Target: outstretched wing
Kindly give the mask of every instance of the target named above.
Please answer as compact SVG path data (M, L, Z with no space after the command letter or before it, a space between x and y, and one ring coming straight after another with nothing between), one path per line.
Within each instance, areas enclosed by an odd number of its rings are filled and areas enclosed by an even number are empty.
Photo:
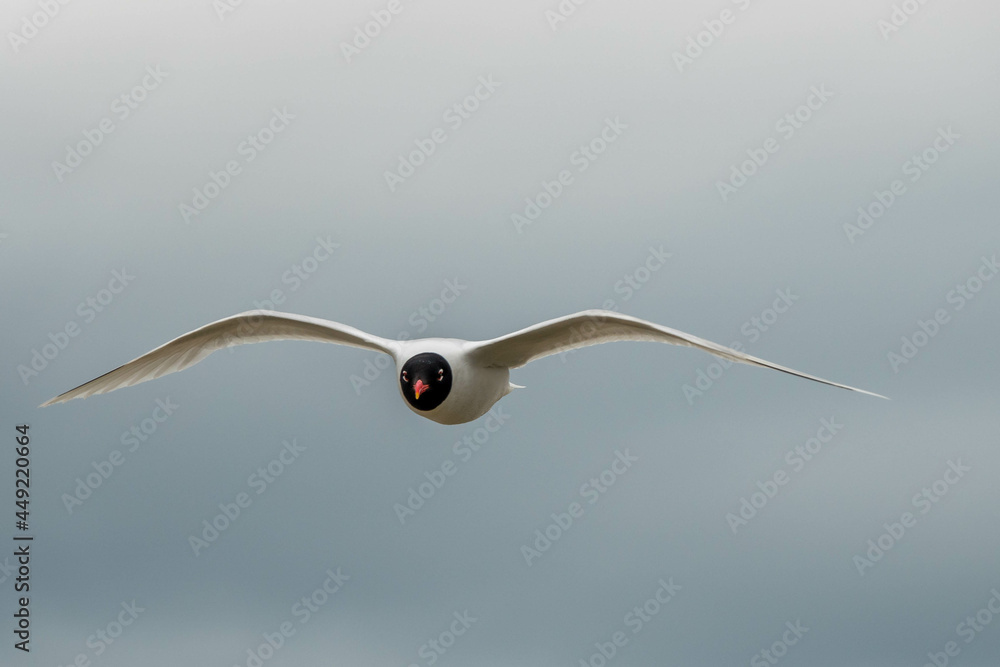
M471 343L469 349L470 361L489 367L516 368L543 357L586 346L615 341L649 341L694 347L729 360L772 369L825 384L884 398L884 396L827 380L778 365L685 333L636 318L605 310L589 310L540 323L496 339Z
M41 407L112 391L124 387L131 386L188 368L217 350L238 345L277 340L305 340L339 344L387 353L395 358L399 346L396 342L374 336L349 326L328 320L263 310L253 310L219 320L183 335L101 376L44 403Z

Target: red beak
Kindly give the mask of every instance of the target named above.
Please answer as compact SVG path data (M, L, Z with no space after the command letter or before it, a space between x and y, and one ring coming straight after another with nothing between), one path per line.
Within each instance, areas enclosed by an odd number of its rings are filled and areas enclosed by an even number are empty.
M416 400L417 398L418 400L421 394L429 389L430 385L424 383L422 380L418 379L413 386Z

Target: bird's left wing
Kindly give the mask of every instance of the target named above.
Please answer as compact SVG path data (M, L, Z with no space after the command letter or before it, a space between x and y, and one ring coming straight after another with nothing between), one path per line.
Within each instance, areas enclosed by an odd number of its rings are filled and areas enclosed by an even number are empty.
M116 389L134 385L188 368L217 350L238 345L278 340L304 340L333 343L374 350L395 357L398 350L397 343L333 321L272 311L256 310L243 313L219 320L183 335L99 377L49 400L40 407L112 391Z
M773 369L825 384L884 398L884 396L810 375L763 360L680 331L628 316L605 310L589 310L543 322L496 339L470 343L468 348L469 360L484 366L516 368L543 357L586 346L615 341L649 341L694 347L732 361Z

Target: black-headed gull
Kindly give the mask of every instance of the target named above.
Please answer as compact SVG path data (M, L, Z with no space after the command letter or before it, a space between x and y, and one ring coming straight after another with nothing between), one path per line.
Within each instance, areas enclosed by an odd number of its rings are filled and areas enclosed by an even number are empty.
M390 355L395 362L401 395L413 412L436 422L451 425L473 421L486 413L496 402L519 386L509 383L509 371L540 358L580 347L615 341L651 341L695 347L729 360L773 369L829 385L884 398L878 394L812 376L743 353L682 332L611 311L589 310L547 321L498 338L482 341L436 338L395 341L375 336L338 322L291 314L256 309L223 319L183 335L114 370L45 402L44 406L112 391L185 369L219 349L244 344L287 339L334 343L373 350Z

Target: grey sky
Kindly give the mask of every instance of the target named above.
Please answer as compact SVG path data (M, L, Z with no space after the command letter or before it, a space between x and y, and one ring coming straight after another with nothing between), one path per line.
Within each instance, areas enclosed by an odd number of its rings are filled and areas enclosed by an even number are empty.
M48 3L16 0L3 9L0 264L3 295L1 421L7 443L0 499L13 503L14 424L28 422L32 439L32 654L12 649L13 579L2 580L6 664L69 665L81 654L95 665L248 665L268 634L280 646L264 664L451 665L731 665L788 664L922 665L954 641L952 665L994 665L1000 644L1000 620L984 610L998 589L997 314L995 179L998 105L996 3L899 2L889 2L587 2L558 22L559 2L246 2L219 16L221 2L68 3L49 19L32 19ZM492 419L449 428L418 419L404 406L376 354L292 341L242 347L141 387L41 410L36 405L195 327L275 299L277 309L337 320L383 336L492 337L575 310L610 306L819 376L889 395L890 403L750 367L725 368L694 350L642 344L605 345L545 359L512 373L523 389L501 400ZM95 637L134 601L143 610L99 656ZM343 47L377 17L388 23L358 52ZM119 463L95 490L87 487L117 449ZM229 525L208 542L204 522ZM858 227L859 206L875 215Z

